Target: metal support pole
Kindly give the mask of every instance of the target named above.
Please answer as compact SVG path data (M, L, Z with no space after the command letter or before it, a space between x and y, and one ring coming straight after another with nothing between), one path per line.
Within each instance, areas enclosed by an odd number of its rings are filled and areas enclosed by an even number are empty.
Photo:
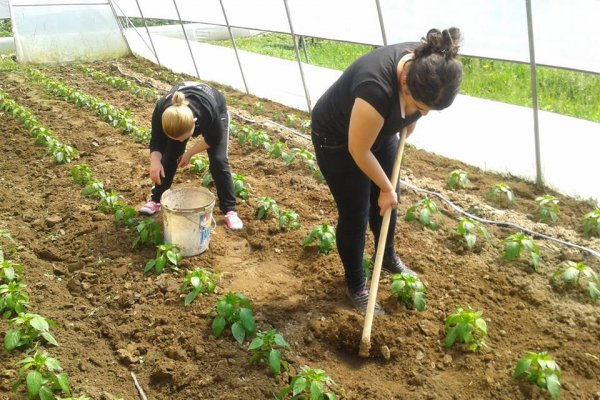
M307 52L305 37L304 36L300 36L300 42L302 47L306 62L310 64L310 61Z
M384 24L382 12L380 2L379 0L375 0L378 14L379 21L382 33L382 35L384 46L387 46L388 43Z
M136 3L141 16L144 23L145 29L149 38L152 48L154 54L158 64L160 68L161 67L162 67L160 62L159 59L158 54L153 43L145 18L138 0L136 0Z
M199 79L200 77L196 63L192 49L183 23L181 17L177 4L176 0L173 0L174 5L178 16L179 21L181 25L186 42L191 55L194 66L196 73L196 75Z
M284 0L285 7L291 34L294 45L294 49L300 72L306 99L309 113L312 111L310 96L307 88L306 83L299 51L298 46L293 28L293 26L288 5L287 0Z
M124 28L122 23L118 18L115 8L114 8L112 0L109 0L108 3L110 7L114 17L119 27L122 37L128 48L130 54L134 54L130 46L128 41L125 36L124 32Z
M536 63L535 59L534 38L532 18L531 2L530 0L526 0L528 32L530 60L531 82L532 106L533 110L534 126L535 147L536 167L536 185L543 186L543 181L541 161L538 115L538 105L537 84Z
M247 83L241 63L239 55L234 37L228 19L224 6L223 1L219 0L227 27L234 51L236 58L240 71L246 92L248 94L250 94Z

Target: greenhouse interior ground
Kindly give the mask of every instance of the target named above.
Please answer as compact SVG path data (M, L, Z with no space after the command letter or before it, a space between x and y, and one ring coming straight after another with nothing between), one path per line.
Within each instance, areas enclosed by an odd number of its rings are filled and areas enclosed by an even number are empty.
M68 164L57 164L9 111L2 111L2 202L0 208L3 234L0 240L6 258L22 264L32 312L57 322L52 332L60 346L42 346L60 361L69 378L73 393L95 399L139 399L131 371L149 399L271 399L304 366L325 370L348 399L495 399L546 398L547 394L525 381L514 380L511 375L519 358L528 351L548 351L561 367L561 399L600 399L599 311L582 289L558 290L549 283L549 276L566 261L582 262L598 270L598 259L593 254L549 240L539 240L540 266L535 272L528 257L509 263L502 258L501 240L516 231L502 226L488 226L492 240L479 239L474 250L469 250L455 232L458 215L440 202L436 220L441 227L436 232L399 218L395 245L404 261L418 272L428 291L425 312L408 309L390 295L390 277L383 274L378 297L388 314L374 319L371 354L367 359L357 356L364 318L351 309L345 299L342 268L337 254L321 255L316 246L300 245L312 228L324 222L335 225L336 210L327 187L316 180L301 162L287 164L231 137L230 160L233 172L243 174L250 188L250 199L239 202L239 211L246 224L240 233L225 230L221 215L215 211L216 224L206 253L184 259L179 268L185 272L199 267L221 273L216 294L201 296L187 307L180 289L182 273L144 274L144 266L157 252L152 246L132 247L135 230L115 223L113 216L99 210L95 199L82 196L81 188L72 181L70 171L74 164L87 163L98 180L136 207L144 202L150 188L146 170L147 148L90 112L53 95L24 68L2 73L1 90L31 113L61 141L78 149L80 158ZM509 222L598 252L600 240L581 233L581 216L593 209L591 203L556 194L561 206L559 222L553 226L536 222L536 197L542 193L531 183L485 172L461 162L409 147L402 168L402 180L443 194L463 208L490 218ZM211 312L217 299L229 292L243 292L250 300L258 329L278 329L291 347L284 354L290 370L274 378L264 365L248 365L247 341L239 346L228 331L216 339L211 333ZM222 86L236 125L266 132L272 139L285 141L288 148L311 146L307 141L272 123L294 112L300 122L310 116L266 100L259 113L254 107L258 99ZM46 77L130 111L140 126L148 129L154 103L98 81L75 66L35 67ZM444 348L444 320L459 306L481 310L490 330L484 346L474 353L461 346ZM86 65L92 69L165 91L174 77L143 59L131 57ZM293 209L300 215L301 229L281 232L275 219L256 220L257 200L264 195L274 198L281 209ZM17 364L25 354L17 350L0 354L3 369L0 390L6 399L24 398L23 388L12 394L10 387L18 378ZM501 180L511 185L517 200L512 208L502 209L486 200L489 189ZM446 188L448 173L458 168L466 170L474 186L453 192ZM399 207L400 216L425 195L404 188ZM176 175L176 186L199 186L200 178L187 170ZM373 255L372 237L366 251Z

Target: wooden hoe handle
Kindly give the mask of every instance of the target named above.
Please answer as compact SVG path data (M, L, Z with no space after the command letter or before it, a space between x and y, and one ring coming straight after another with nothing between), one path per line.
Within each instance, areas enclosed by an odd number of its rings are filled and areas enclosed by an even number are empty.
M385 212L383 218L378 242L376 255L372 274L370 290L367 308L359 351L359 356L364 357L368 357L371 346L370 341L374 310L376 301L381 268L389 226L391 216L392 208L388 207ZM393 167L391 182L393 190L395 192L398 183L400 168L407 135L407 129L403 128L401 134L395 161Z

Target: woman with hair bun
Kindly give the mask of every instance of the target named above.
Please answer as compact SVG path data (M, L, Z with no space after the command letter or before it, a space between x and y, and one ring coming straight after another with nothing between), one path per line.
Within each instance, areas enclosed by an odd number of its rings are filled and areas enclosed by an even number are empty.
M379 48L355 60L320 98L312 111L312 139L318 164L332 193L338 209L336 236L337 247L344 269L348 296L355 307L364 314L367 307L369 291L362 266L367 221L372 231L377 246L384 211L389 207L393 208L381 269L390 273L413 272L403 264L395 251L394 240L398 192L393 192L390 180L399 139L398 134L405 126L409 135L414 130L417 120L432 110L441 110L451 105L459 91L462 78L462 65L457 58L461 36L459 29L451 28L441 31L432 28L421 41L390 45ZM376 303L375 313L382 314L384 310Z
M141 213L152 215L159 211L161 196L171 185L177 168L188 165L192 156L206 150L208 155L210 172L215 183L220 209L223 213L226 226L233 230L241 230L243 224L236 211L236 200L228 161L229 117L224 96L217 90L207 85L195 82L185 82L175 86L162 98L156 104L152 118L152 130L150 144L150 178L154 184L149 201L139 209ZM189 150L185 151L189 137L198 137L197 141Z

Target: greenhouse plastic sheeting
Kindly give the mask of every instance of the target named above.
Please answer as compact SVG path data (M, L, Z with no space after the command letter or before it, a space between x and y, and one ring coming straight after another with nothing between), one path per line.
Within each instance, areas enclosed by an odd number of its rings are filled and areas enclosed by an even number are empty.
M5 19L10 18L10 13L8 4L8 0L0 0L0 19Z
M67 5L63 1L61 5L39 6L19 5L26 2L21 1L11 5L13 13L13 27L17 56L21 62L46 63L80 61L115 58L129 54L129 49L122 34L109 4Z
M388 43L419 40L432 27L444 29L453 26L460 27L464 34L462 54L482 57L525 62L529 62L528 26L525 0L464 0L458 1L436 0L380 0L383 20ZM536 56L536 63L600 73L600 37L596 31L597 21L600 14L600 0L531 0ZM302 35L377 45L383 44L383 37L375 0L287 0L295 33ZM286 33L290 31L283 0L223 0L230 24L239 27ZM214 24L225 24L219 0L195 1L191 0L176 0L183 20L187 21ZM140 0L145 18L177 19L172 0ZM115 0L125 15L140 17L134 0Z

